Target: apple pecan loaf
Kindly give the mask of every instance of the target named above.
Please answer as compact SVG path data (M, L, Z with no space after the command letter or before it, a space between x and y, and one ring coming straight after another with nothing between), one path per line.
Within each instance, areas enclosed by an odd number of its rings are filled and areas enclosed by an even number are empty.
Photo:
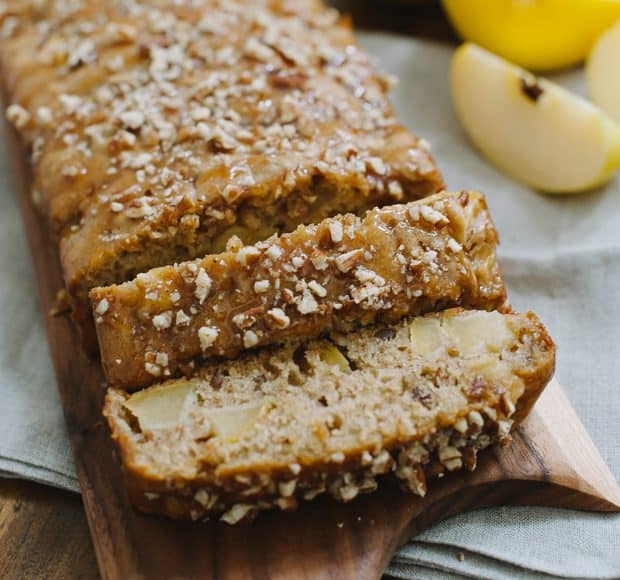
M8 0L0 4L0 68L10 101L7 114L30 149L33 177L33 197L45 210L60 237L61 259L75 320L93 335L88 292L92 287L121 282L150 269L222 250L233 233L248 244L342 212L362 213L372 207L419 198L442 189L442 180L424 144L397 122L386 95L390 80L378 73L354 41L349 21L315 0L46 0Z
M453 306L491 310L502 306L507 298L495 256L497 236L481 193L439 193L424 200L372 210L362 219L350 214L327 219L317 225L300 226L296 231L249 246L236 246L232 239L229 251L199 260L154 270L122 285L93 289L91 295L103 364L110 385L132 389L179 374L191 374L196 357L224 356L230 358L248 348L282 341L295 337L311 337L331 328L343 331L381 319L384 323Z
M277 349L265 348L245 354L235 361L201 366L193 378L169 381L133 394L110 388L104 410L121 457L131 501L139 510L180 518L200 519L214 515L230 525L274 506L287 510L324 492L343 502L376 488L378 475L393 474L406 490L424 496L428 480L449 471L475 468L477 452L494 443L507 441L512 426L523 420L553 374L555 359L555 347L537 316L453 309L388 325L371 326L350 334L330 333L326 339L293 342Z

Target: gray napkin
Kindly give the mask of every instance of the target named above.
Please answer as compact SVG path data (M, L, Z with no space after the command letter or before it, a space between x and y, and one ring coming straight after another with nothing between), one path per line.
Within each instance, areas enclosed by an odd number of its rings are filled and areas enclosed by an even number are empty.
M359 35L368 50L379 57L383 67L402 79L392 98L400 117L417 133L427 138L451 189L471 188L485 192L503 241L501 258L515 308L536 310L559 345L558 378L616 478L620 478L620 230L620 184L617 180L598 192L568 197L542 196L505 178L476 154L463 136L450 104L448 77L451 49L446 46L404 38L372 34ZM492 508L456 516L429 529L401 549L386 572L396 578L447 578L456 575L479 578L526 578L551 575L563 577L620 578L620 516L538 508ZM30 263L11 186L10 173L4 143L0 142L0 300L4 306L0 328L0 474L33 480L74 491L78 490L35 294ZM560 81L583 93L582 73L578 71L560 76Z

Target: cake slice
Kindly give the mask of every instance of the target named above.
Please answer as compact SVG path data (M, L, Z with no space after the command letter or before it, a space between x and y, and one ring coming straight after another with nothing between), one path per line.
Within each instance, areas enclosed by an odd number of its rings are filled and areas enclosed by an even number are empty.
M424 496L429 480L447 472L475 468L477 452L490 445L508 440L511 428L524 419L554 372L555 346L536 315L454 310L367 328L352 334L331 333L321 340L296 341L279 348L266 348L241 356L238 360L199 367L192 378L166 382L131 395L124 391L109 389L103 409L119 452L131 501L141 511L178 518L200 519L214 516L231 525L274 506L287 510L296 508L299 502L326 492L340 501L351 501L358 493L374 491L379 476L391 474L409 491Z
M61 260L74 318L90 343L95 341L88 292L93 287L126 281L149 269L221 251L232 234L248 244L345 211L360 214L373 207L420 198L440 190L444 184L425 144L398 122L387 98L389 83L355 42L349 21L317 0L226 0L169 0L127 3L116 0L28 3L11 1L0 6L0 68L10 101L7 113L31 151L33 199L43 208L60 239Z
M441 193L424 200L370 211L363 219L350 214L328 219L319 224L299 227L295 232L249 246L231 246L229 251L188 263L156 269L122 285L93 289L91 296L103 364L109 385L132 390L177 374L190 374L197 357L234 357L244 349L279 342L296 337L310 338L330 329L347 330L381 319L383 323L452 306L493 310L505 304L505 290L495 257L497 236L481 193Z

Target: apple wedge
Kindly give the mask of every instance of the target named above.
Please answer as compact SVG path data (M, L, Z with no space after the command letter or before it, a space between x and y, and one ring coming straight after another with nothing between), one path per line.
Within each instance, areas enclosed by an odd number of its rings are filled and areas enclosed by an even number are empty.
M174 383L158 386L135 393L126 401L124 406L137 420L141 429L150 431L160 429L167 429L175 425L179 420L188 397L193 393L195 388L191 382L179 381Z
M190 381L181 380L148 388L133 394L124 402L124 407L136 419L141 430L149 432L174 428L181 421L186 404L195 398L195 384ZM259 403L248 403L234 406L207 408L204 413L211 426L211 435L230 441L234 440L246 430L250 428L256 419L266 407Z
M452 61L451 80L453 101L458 116L466 132L475 146L501 170L515 179L538 190L551 193L568 193L589 190L604 184L620 166L620 127L595 106L552 82L541 79L473 44L466 43L457 50Z
M620 20L617 24L604 33L596 43L588 59L586 67L586 73L590 97L595 104L608 114L611 118L620 123Z

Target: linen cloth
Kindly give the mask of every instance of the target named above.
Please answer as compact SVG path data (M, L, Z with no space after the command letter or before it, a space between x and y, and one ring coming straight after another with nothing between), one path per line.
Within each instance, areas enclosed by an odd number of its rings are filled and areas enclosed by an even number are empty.
M543 196L508 179L479 157L463 135L451 107L448 74L452 49L444 45L379 34L359 34L362 44L380 60L382 67L402 79L392 98L400 117L416 133L427 138L450 189L476 189L485 192L502 239L501 260L512 302L518 310L531 309L540 314L558 345L558 378L614 475L620 479L620 191L619 179L600 190L577 196ZM620 578L620 516L538 508L504 508L480 510L451 518L432 527L400 550L387 572L395 578L443 578L460 576L482 578L526 578L553 575L563 577ZM3 306L0 328L0 472L6 476L21 477L73 491L78 490L36 296L30 261L14 196L4 140L0 141L0 302ZM581 93L584 89L581 70L562 75L558 80Z

